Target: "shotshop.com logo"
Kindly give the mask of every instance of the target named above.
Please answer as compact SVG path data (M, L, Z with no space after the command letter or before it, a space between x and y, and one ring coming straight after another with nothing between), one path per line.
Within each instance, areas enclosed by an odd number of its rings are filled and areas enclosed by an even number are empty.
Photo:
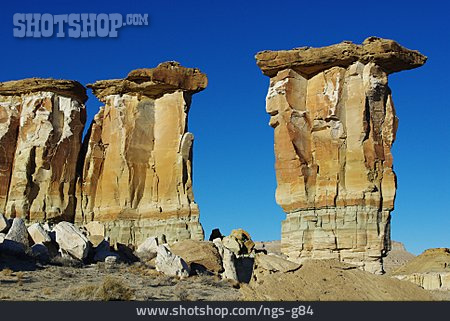
M109 37L113 38L118 37L118 30L124 26L148 26L148 14L126 14L124 18L123 14L115 13L108 14L102 13L98 14L92 13L72 14L61 14L55 15L46 13L42 14L38 13L15 13L13 16L13 36L19 38L39 38L43 37L47 38L55 36L59 38L67 37L74 38Z

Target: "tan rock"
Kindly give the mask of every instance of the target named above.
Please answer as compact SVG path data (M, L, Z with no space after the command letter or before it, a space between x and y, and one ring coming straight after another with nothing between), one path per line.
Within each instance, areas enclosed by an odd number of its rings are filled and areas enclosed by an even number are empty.
M1 215L0 213L0 232L6 232L9 226L9 224L7 220L2 213Z
M73 220L75 212L75 190L76 168L86 114L84 103L87 98L84 87L76 81L31 78L22 80L0 83L0 211L4 211L8 217L21 217L31 221L54 220Z
M402 280L406 280L414 283L422 287L427 290L439 290L450 291L450 249L446 248L436 248L432 249L429 249L425 251L420 255L412 259L408 262L392 272L391 274L397 278Z
M159 243L157 237L149 237L142 243L137 247L136 252L137 255L142 258L151 259L157 256L157 252Z
M301 264L290 261L276 255L268 255L259 253L255 255L255 269L262 269L271 272L283 272L283 273L295 271L301 267Z
M281 250L292 260L300 262L310 258L323 259L337 259L360 266L362 269L376 273L382 273L382 258L390 248L390 213L393 209L396 187L391 150L397 128L397 120L387 80L388 73L415 68L425 63L426 57L417 52L402 47L394 41L372 37L365 40L361 46L347 42L323 48L301 48L288 51L267 51L256 54L257 64L265 74L271 77L269 90L266 99L266 110L271 115L270 124L274 129L277 186L276 201L288 215L282 225Z
M105 228L103 224L99 222L95 221L90 221L92 222L87 223L84 227L88 233L88 235L93 235L105 237Z
M168 242L186 239L203 239L203 230L198 220L199 212L192 193L192 145L193 135L187 130L187 118L192 94L205 89L207 81L206 76L196 69L182 67L177 63L169 62L152 69L140 69L131 72L126 79L100 81L88 86L105 104L95 117L89 131L85 146L84 165L77 192L80 199L76 222L100 221L105 225L105 232L113 243L117 241L126 244L141 244L147 237L165 234Z
M86 237L77 227L72 224L68 222L59 222L54 228L56 235L56 242L58 243L60 250L63 254L67 254L76 259L81 260L85 259L88 254L90 246L89 245L89 241Z
M166 275L171 276L188 277L190 274L190 269L187 263L179 256L174 254L164 245L159 245L158 247L157 256L155 262L155 266L158 271L163 273Z
M40 223L34 223L28 227L28 233L35 244L42 244L46 243L51 242L51 239L49 234L43 227Z
M191 270L197 270L201 271L204 270L209 271L215 273L219 273L223 271L222 260L216 247L213 242L204 241L188 240L182 240L171 245L170 248L172 253L181 257L185 260L184 261L190 265Z
M19 218L14 218L11 227L5 237L5 240L9 240L17 243L23 246L24 249L28 249L30 245L29 242L29 235L25 224L23 219Z
M223 279L228 279L232 280L239 281L235 263L236 257L234 253L223 245L222 241L220 238L217 238L213 239L214 246L215 245L222 260L223 271L221 275Z
M253 250L255 243L252 241L249 233L242 229L236 229L231 231L230 235L223 238L222 241L223 245L234 253L235 255L250 254Z
M271 77L275 76L278 72L289 68L301 73L309 76L336 66L347 66L357 61L365 63L372 62L382 67L386 72L391 73L418 67L424 64L427 58L417 51L407 49L392 40L373 37L368 37L361 46L348 41L338 44L320 48L302 47L290 50L272 51L267 50L258 53L256 56L257 63L265 75Z

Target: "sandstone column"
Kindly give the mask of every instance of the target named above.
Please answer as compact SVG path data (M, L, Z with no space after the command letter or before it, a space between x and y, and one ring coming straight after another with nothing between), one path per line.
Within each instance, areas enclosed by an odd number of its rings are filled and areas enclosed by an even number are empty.
M22 217L30 221L48 221L73 220L75 212L75 195L76 167L86 115L84 103L87 99L85 88L76 81L32 78L23 80L0 83L0 211L10 217Z
M184 239L203 239L203 230L199 222L199 211L194 199L192 188L192 154L193 134L188 132L187 119L192 95L206 88L208 78L197 69L185 68L174 62L165 62L152 69L140 69L132 71L125 79L99 81L92 85L88 85L96 96L105 104L95 117L85 142L84 151L85 155L84 167L80 175L78 196L80 200L76 221L80 223L99 221L105 225L106 233L114 241L138 244L150 236L165 234L169 242Z
M277 186L276 199L288 216L282 223L282 250L290 259L298 261L311 258L332 258L359 265L362 269L375 273L383 273L382 258L390 248L390 213L393 209L396 190L396 179L393 169L391 150L397 128L397 120L388 83L388 74L418 67L425 63L426 57L415 51L406 49L394 41L372 37L358 45L348 42L321 48L304 47L285 51L263 51L256 55L257 63L265 75L270 76L270 85L266 100L266 110L271 115L270 124L274 129Z

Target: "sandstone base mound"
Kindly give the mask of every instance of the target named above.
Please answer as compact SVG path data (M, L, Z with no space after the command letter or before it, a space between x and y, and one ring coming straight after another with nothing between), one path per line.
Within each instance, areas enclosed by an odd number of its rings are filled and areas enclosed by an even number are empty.
M428 290L437 290L445 292L450 299L450 249L446 248L436 248L434 249L429 249L394 271L391 274L397 278L402 280L406 280L414 283Z
M242 286L241 291L245 300L258 301L280 301L304 300L337 301L418 301L435 300L432 294L414 284L394 279L388 276L381 276L362 271L350 265L333 260L317 260L315 261L307 261L299 270L284 273L280 272L271 273L261 276L257 279L253 278L249 284Z

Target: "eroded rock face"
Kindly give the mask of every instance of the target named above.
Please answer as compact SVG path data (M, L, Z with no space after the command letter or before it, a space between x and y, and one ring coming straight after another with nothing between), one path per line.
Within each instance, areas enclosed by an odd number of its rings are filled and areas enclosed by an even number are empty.
M105 105L93 119L85 145L85 159L78 187L79 205L76 222L102 221L105 226L106 235L110 236L112 242L140 244L149 236L166 234L168 243L184 239L203 239L203 231L198 219L199 211L194 199L192 188L192 154L193 134L188 132L187 119L192 94L205 89L207 82L206 76L196 69L185 68L174 62L168 62L151 69L141 69L133 71L125 79L100 81L88 86Z
M291 260L300 261L310 258L336 259L358 265L365 270L376 273L382 273L382 258L390 247L390 213L393 209L396 190L396 177L393 171L391 148L394 141L398 123L388 83L388 73L417 67L425 63L426 57L415 51L408 50L393 41L370 37L361 46L346 42L337 45L321 48L301 48L288 51L262 52L256 55L257 63L265 74L271 77L269 90L266 99L266 110L271 115L270 124L275 130L275 164L277 180L276 200L288 215L282 226L282 250Z
M0 212L4 212L7 217L19 217L32 221L51 220L49 221L73 220L75 212L75 191L76 169L77 160L81 144L81 137L86 117L84 103L87 98L84 87L76 81L31 78L23 80L0 83Z

